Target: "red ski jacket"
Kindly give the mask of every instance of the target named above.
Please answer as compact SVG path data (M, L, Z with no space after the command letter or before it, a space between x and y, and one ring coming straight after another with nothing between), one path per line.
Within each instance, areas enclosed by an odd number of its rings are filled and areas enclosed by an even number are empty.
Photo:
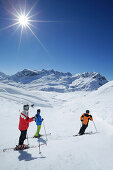
M33 118L29 118L28 116L28 112L24 111L20 114L19 126L19 130L22 131L27 130L29 126L29 122L31 122L35 120Z

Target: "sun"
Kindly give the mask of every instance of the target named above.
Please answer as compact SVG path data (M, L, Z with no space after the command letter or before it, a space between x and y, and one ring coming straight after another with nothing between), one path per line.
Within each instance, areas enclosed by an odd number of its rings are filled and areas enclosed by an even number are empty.
M42 23L57 22L55 21L50 21L40 20L36 19L36 17L39 13L38 11L35 15L34 12L32 15L33 8L36 6L37 2L37 0L29 10L27 9L26 8L26 0L25 1L25 7L21 9L22 8L16 8L12 5L14 4L11 4L12 10L13 11L8 11L12 14L13 18L9 20L12 20L13 23L4 28L0 30L1 31L8 29L12 27L15 27L15 31L19 30L20 28L20 33L19 48L20 46L24 30L29 30L32 34L38 41L39 43L46 52L48 52L48 51L45 47L41 41L38 37L33 30L34 27L36 30L37 26L36 22L37 23ZM36 26L34 25L35 24L36 24Z
M40 45L41 45L43 49L47 51L45 47L38 37L33 30L34 27L36 30L37 26L33 25L40 22L49 22L47 21L37 20L36 17L39 13L38 11L35 15L34 12L32 15L32 12L37 3L37 0L29 10L27 9L26 8L26 0L25 1L25 7L21 8L15 8L12 3L10 4L11 6L12 11L9 11L13 17L12 19L9 19L9 21L13 21L11 22L13 23L4 28L0 30L1 31L12 28L13 27L15 27L15 31L19 30L20 28L20 34L19 47L20 49L20 45L21 43L24 30L27 30L27 28L38 41Z
M19 24L23 27L27 27L29 25L29 21L27 16L23 15L20 15L18 18L18 20Z

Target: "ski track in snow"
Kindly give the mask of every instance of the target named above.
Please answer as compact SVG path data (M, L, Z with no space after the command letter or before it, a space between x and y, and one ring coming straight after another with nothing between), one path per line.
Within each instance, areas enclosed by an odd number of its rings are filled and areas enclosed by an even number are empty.
M100 88L96 91L92 92L73 92L67 93L45 92L40 92L38 91L35 93L31 91L30 92L24 89L20 89L12 87L13 95L11 92L1 91L0 96L0 117L1 115L0 124L0 134L1 138L0 143L0 170L31 170L35 169L46 170L85 170L112 170L113 168L113 106L112 102L113 96L113 87L112 89L113 82L110 82ZM23 103L28 103L30 104L35 103L35 108L30 108L29 117L35 116L37 108L41 108L41 114L44 119L44 124L46 128L47 133L51 132L51 136L47 136L48 140L46 145L41 146L41 154L39 154L39 148L32 148L27 150L21 151L12 151L2 152L2 149L15 146L18 142L19 137L20 133L18 129L19 117L19 113L22 108ZM89 109L94 119L97 128L99 133L88 135L73 137L74 134L77 134L81 126L80 121L80 116L84 113L86 109ZM35 134L36 128L35 122L31 122L28 131L28 136L32 136ZM95 128L93 122L89 122L89 125L86 132L90 132L91 131L95 132ZM29 143L32 145L39 145L38 139L29 138ZM44 144L46 137L42 137L40 142ZM42 123L41 133L44 134L44 128ZM25 142L27 145L27 140Z

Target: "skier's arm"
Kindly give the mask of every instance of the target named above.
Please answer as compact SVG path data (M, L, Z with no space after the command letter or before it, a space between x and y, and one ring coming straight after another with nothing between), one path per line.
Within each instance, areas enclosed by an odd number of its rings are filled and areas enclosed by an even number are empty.
M33 116L32 118L26 117L26 121L29 122L31 122L35 120L35 118Z
M91 114L90 116L90 120L93 121L93 118Z
M44 120L41 116L41 122Z
M43 118L40 116L39 115L38 121L41 122L43 121Z
M80 118L81 121L83 121L84 113Z

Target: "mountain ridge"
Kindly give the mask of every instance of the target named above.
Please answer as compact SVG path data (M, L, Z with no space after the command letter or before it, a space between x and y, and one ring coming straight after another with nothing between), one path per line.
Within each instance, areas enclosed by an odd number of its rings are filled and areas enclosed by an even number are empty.
M21 71L20 71L15 74L11 76L5 75L4 73L0 72L0 81L7 84L8 83L15 85L14 84L16 83L20 85L20 83L23 87L28 88L31 90L31 86L35 91L37 89L43 91L51 91L62 92L83 90L88 91L96 90L97 89L109 81L103 76L96 72L85 72L80 74L80 73L72 75L70 72L65 73L53 70L46 70L44 69L40 71L34 70L25 69Z

